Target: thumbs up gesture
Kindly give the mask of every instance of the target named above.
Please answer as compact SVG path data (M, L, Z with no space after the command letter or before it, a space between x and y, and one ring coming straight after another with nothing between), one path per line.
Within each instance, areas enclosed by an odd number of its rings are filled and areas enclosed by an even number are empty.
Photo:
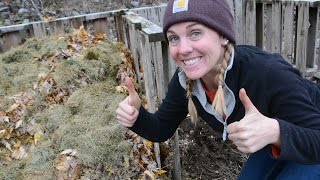
M245 109L245 116L241 120L228 125L227 127L228 137L237 147L241 152L246 153L253 153L261 149L269 144L273 144L279 147L280 145L280 130L278 121L274 119L267 117L260 113L251 101L247 95L245 89L241 88L239 92L239 97Z
M135 90L133 85L129 77L126 77L125 80L125 85L127 88L129 92L129 95L121 102L120 102L116 111L117 118L119 123L124 126L127 127L132 127L137 119L138 115L139 115L139 111L141 104L141 99L140 99L138 94Z

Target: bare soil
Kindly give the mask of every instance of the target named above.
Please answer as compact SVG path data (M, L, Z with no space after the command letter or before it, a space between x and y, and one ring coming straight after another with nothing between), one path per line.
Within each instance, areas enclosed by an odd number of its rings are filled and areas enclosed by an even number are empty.
M224 142L220 133L213 131L204 121L200 121L195 128L188 118L180 125L179 136L179 140L181 159L182 179L210 179L229 180L236 179L240 172L241 168L247 157L248 156L238 151L231 141Z

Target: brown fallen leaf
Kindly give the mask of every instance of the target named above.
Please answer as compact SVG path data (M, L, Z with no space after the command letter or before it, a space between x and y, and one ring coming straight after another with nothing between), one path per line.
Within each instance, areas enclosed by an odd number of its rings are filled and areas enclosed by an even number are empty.
M24 149L21 145L19 148L14 149L14 151L13 151L11 156L13 159L20 160L28 156L27 155L25 148Z

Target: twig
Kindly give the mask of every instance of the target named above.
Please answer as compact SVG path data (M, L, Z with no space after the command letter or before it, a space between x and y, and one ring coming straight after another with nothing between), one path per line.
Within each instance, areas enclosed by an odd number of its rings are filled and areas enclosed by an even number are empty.
M41 0L39 0L41 7L42 10L44 10L43 1Z
M43 17L40 13L37 7L33 1L34 0L30 0L33 6L36 10L41 21L43 21Z
M154 143L154 149L155 153L156 161L158 165L158 169L159 167L161 170L161 165L160 154L160 150L159 143Z

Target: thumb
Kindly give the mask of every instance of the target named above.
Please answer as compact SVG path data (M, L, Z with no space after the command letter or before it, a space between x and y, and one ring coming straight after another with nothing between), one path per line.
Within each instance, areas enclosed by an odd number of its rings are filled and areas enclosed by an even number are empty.
M136 95L136 92L133 84L130 78L129 77L125 77L125 85L127 88L129 93L129 97L131 97L131 98ZM132 105L131 103L130 105Z
M245 109L245 113L247 114L258 110L256 108L250 99L247 95L245 89L243 88L241 88L239 92L239 97Z
M133 106L137 109L139 109L141 104L141 101L136 91L135 90L134 86L130 78L128 77L126 77L125 80L125 85L127 88L129 93L128 100L129 105Z

